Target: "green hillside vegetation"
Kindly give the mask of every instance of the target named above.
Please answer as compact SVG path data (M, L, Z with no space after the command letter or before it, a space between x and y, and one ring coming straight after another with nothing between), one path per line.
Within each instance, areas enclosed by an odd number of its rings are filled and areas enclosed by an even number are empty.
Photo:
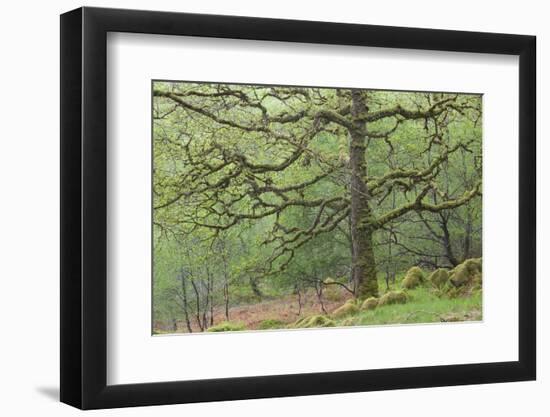
M259 330L272 329L336 327L378 325L444 322L477 321L482 321L482 308L481 269L470 274L462 286L456 287L452 284L448 285L438 283L427 283L408 290L389 290L378 299L371 297L361 302L352 298L348 300L328 314L317 314L301 317L296 321L288 323L277 320L266 320L259 325ZM242 326L229 330L246 330ZM406 276L400 284L405 284ZM479 261L477 259L465 262Z

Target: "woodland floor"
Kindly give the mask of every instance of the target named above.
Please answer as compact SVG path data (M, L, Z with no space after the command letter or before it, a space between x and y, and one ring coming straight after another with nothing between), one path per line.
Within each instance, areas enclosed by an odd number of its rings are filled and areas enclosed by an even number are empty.
M428 287L420 287L408 291L409 301L405 304L382 306L370 311L361 311L356 314L340 319L335 319L336 326L373 325L441 322L478 321L482 319L482 294L453 298L438 297ZM325 315L314 291L302 296L302 308L300 313L296 295L291 295L265 300L259 302L234 306L229 309L229 322L244 325L245 330L259 330L263 322L271 320L279 321L282 325L271 328L293 328L292 323L301 318L316 315ZM343 290L327 293L323 303L328 316L352 297ZM155 322L155 334L178 333L188 333L187 326L183 320L178 320L176 332L167 324ZM214 325L227 321L224 310L221 308L214 310ZM201 332L192 316L191 321L193 332ZM381 293L385 293L385 283L380 282Z

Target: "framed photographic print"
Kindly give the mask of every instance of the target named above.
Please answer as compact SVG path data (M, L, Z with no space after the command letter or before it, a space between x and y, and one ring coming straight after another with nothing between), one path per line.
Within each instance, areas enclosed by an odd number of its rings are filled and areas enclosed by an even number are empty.
M531 380L536 376L535 257L535 38L530 36L129 10L82 8L61 15L61 401L85 409Z

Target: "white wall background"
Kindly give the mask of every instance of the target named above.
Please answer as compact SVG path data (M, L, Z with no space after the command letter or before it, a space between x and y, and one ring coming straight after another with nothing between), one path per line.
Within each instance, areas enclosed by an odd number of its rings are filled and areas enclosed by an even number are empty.
M78 1L61 0L54 3L32 1L3 4L0 25L0 69L2 84L0 91L1 138L0 153L0 217L2 226L0 230L0 324L3 335L0 345L0 413L10 416L39 414L61 416L77 415L77 410L58 403L59 276L59 167L59 14L82 5ZM534 382L292 398L98 411L93 415L166 416L186 414L196 416L265 416L298 415L334 416L345 413L416 416L513 415L546 416L550 411L546 397L550 389L550 327L547 323L550 313L550 303L542 303L542 296L550 291L545 255L550 249L550 220L543 212L550 210L550 191L543 186L550 178L550 166L541 166L546 156L550 157L550 146L541 139L549 133L549 125L542 120L550 100L550 83L543 77L550 58L550 33L544 1L526 0L521 2L464 0L457 2L394 0L390 2L360 2L351 0L303 2L284 0L265 2L249 0L206 0L191 2L161 0L89 1L85 5L317 20L531 34L538 35L538 65L539 209L538 328L538 381Z

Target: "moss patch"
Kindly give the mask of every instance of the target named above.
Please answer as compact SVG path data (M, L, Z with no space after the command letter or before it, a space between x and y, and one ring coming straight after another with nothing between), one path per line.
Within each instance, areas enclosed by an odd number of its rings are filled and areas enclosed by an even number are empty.
M480 274L482 271L482 259L481 257L479 258L474 258L470 259L470 262L474 264L478 267Z
M335 322L329 318L325 316L321 315L312 316L301 318L294 323L287 327L292 328L305 328L326 327L335 327Z
M408 299L408 298L407 294L403 291L390 291L385 294L379 299L378 306L397 304L403 304L407 303Z
M274 319L266 319L261 322L258 327L260 330L275 329L285 328L287 324L280 320Z
M424 275L422 269L417 266L414 266L408 270L405 277L402 282L402 287L406 289L411 289L415 288L420 285L424 282Z
M207 329L208 332L218 332L235 331L239 331L246 330L246 329L245 325L241 323L236 323L224 321Z
M356 317L348 317L344 319L337 325L340 326L352 326L356 325Z

